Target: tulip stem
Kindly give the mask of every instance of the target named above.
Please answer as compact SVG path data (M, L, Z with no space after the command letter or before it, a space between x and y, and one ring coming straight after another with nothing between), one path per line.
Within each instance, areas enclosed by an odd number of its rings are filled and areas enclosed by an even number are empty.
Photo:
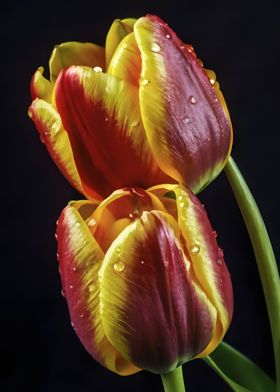
M182 366L181 366L168 373L162 374L161 373L161 377L165 392L185 392L184 379L183 377Z
M277 392L280 392L280 279L276 261L270 240L263 220L257 205L247 185L234 160L231 156L225 168L225 172L232 188L247 228L252 244L255 255L267 307L271 329L275 360L277 387Z

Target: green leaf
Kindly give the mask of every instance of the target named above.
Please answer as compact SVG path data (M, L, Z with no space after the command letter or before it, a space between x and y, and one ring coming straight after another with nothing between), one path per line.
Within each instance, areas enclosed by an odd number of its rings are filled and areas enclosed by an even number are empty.
M213 353L207 357L203 358L203 359L235 392L276 392L276 386L272 379L260 368L252 361L244 355L225 342L222 342Z

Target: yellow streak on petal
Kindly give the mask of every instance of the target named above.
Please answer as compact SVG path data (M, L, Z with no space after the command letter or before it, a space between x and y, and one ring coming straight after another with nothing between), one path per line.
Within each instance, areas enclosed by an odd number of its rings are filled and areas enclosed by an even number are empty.
M113 76L117 77L130 83L138 87L141 70L141 55L135 40L134 33L131 33L124 37L114 53L107 70L107 73Z
M42 99L50 103L52 100L52 95L54 87L54 84L49 82L43 75L44 69L41 65L34 74L32 82L33 84L32 88L36 94L37 97Z
M41 140L45 143L48 150L53 160L66 178L80 193L84 193L74 160L72 151L68 136L62 125L61 118L52 105L41 99L37 98L33 102L29 109L29 115L36 125L41 136Z
M187 189L180 185L174 186L173 191L175 192L178 212L178 223L180 227L189 253L192 260L193 269L197 280L207 295L209 299L214 305L218 312L218 319L221 324L222 328L217 328L216 335L220 335L213 338L217 341L221 341L229 325L229 315L223 304L223 299L218 288L219 283L213 269L213 264L217 262L216 260L212 260L208 250L208 245L201 231L201 228L196 216L197 212L191 201Z
M127 18L122 20L118 19L114 20L108 32L106 39L105 49L106 55L106 67L107 69L113 56L115 51L117 48L119 44L125 36L133 31L133 27L136 21L136 19L132 18Z
M99 299L100 289L98 277L98 273L104 258L104 253L92 235L90 230L78 211L72 205L66 208L64 223L67 227L68 241L68 250L74 258L76 268L83 271L81 288L79 286L79 294L81 297L81 301L86 302L86 308L89 313L92 324L92 336L94 348L94 354L99 362L110 370L122 375L127 375L132 374L140 370L124 359L116 349L111 344L107 338L100 315L100 304ZM83 204L82 200L76 204L81 208ZM87 334L88 330L80 332ZM84 204L89 204L85 200Z
M165 130L168 129L166 107L166 103L163 97L163 90L167 76L164 59L158 46L154 34L153 26L147 17L142 17L135 22L134 30L135 38L139 49L141 53L142 63L142 68L139 92L141 113L143 122L147 137L152 148L154 156L160 168L172 178L176 179L178 182L182 182L183 178L173 163L170 151L170 147L165 134ZM155 124L157 124L157 130L155 133ZM153 102L152 108L149 103Z

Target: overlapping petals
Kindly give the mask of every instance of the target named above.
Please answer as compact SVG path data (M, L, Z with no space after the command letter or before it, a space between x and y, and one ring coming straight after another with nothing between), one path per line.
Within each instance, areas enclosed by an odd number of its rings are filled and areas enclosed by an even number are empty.
M231 282L223 257L204 209L195 196L182 185L162 185L146 191L139 188L127 188L116 191L99 205L89 201L74 202L64 209L58 222L57 235L59 259L63 286L75 330L83 344L95 359L108 368L121 374L129 374L144 368L157 373L168 372L192 358L206 355L213 351L222 339L231 321L233 304Z
M51 105L61 123L68 150L72 150L71 171L65 169L65 159L55 146L50 146L54 139L49 139L48 151L56 150L56 154L50 153L69 181L86 196L92 199L100 200L107 196L115 189L127 186L136 186L146 188L156 184L179 181L196 193L202 189L218 175L224 166L230 153L232 142L232 127L226 106L213 72L205 70L197 59L190 45L183 44L169 27L157 17L148 15L137 20L131 18L114 21L108 33L105 48L89 43L68 42L55 47L50 60L50 82L44 77L42 66L35 73L31 82L31 92L33 103L29 112L41 135L51 121L54 112L50 109L43 117L37 111L40 105L34 104L34 100L41 99ZM77 181L82 185L77 187ZM75 173L72 179L71 172Z

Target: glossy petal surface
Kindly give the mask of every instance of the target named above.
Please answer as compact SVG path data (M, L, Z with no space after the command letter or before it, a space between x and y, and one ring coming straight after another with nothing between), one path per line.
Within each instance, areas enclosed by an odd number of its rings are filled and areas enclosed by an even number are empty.
M141 53L142 61L142 68L140 88L140 102L142 117L145 129L155 157L161 169L179 182L184 182L193 192L198 192L220 173L228 157L232 142L232 132L230 120L227 113L219 100L219 95L211 84L208 77L197 60L190 46L184 45L172 30L158 18L153 16L139 18L134 26L135 38Z
M216 239L216 234L213 230L203 207L199 201L192 193L182 186L175 186L173 189L176 195L176 199L178 212L178 222L184 238L187 251L191 258L194 272L194 277L202 288L211 302L217 310L217 315L220 326L217 325L216 333L206 351L200 354L203 356L211 352L219 344L228 328L232 318L233 308L233 294L230 276L224 260L223 252L218 246Z
M138 96L138 90L126 82L112 76L98 72L86 67L71 67L61 73L56 85L56 104L65 128L68 132L75 160L85 191L94 191L102 196L108 196L113 190L131 185L145 188L150 185L166 181L166 175L162 173L154 161L150 148L146 139L139 111Z
M44 100L37 98L32 102L28 113L35 125L40 135L41 141L45 144L48 151L56 164L66 178L80 193L84 193L74 160L73 155L68 136L62 125L60 116L52 106Z
M65 42L55 47L50 58L49 64L50 72L50 77L51 81L55 81L57 78L61 70L68 67L72 65L88 66L93 67L99 67L105 70L105 49L97 45L91 43L69 42Z
M60 216L57 229L58 251L60 268L63 287L67 301L73 327L79 338L89 353L102 365L115 372L124 375L135 373L139 370L121 356L117 350L112 346L106 337L100 316L99 299L100 285L99 287L98 273L104 257L104 253L92 235L90 228L90 222L88 214L90 211L88 202L80 202L65 208ZM80 214L79 211L84 215L84 220ZM90 206L94 211L94 205ZM78 211L75 207L79 207Z
M134 33L130 33L123 39L114 53L107 71L107 73L111 75L119 78L128 82L133 85L137 87L139 86L139 81L141 73L141 55L135 40Z
M112 24L108 32L106 39L105 49L106 53L106 61L107 69L108 67L117 47L125 36L133 31L133 27L136 21L136 19L132 18L125 18L127 19L119 20L121 19L116 19Z
M167 372L198 354L207 346L213 335L216 321L216 311L199 286L191 279L189 271L190 263L185 256L179 241L179 228L174 219L164 213L156 212L144 212L142 216L126 228L115 240L107 252L100 273L100 282L102 286L100 295L101 311L101 317L107 336L114 346L128 359L132 361L135 365L157 373Z

